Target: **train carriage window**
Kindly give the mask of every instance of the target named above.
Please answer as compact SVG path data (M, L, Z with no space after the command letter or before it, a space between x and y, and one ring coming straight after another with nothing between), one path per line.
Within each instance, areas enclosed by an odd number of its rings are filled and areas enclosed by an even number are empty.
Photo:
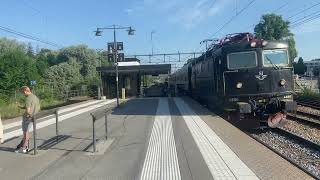
M256 67L257 65L257 55L255 51L251 51L247 52L241 52L228 54L227 58L228 68L231 69L238 69L249 68Z

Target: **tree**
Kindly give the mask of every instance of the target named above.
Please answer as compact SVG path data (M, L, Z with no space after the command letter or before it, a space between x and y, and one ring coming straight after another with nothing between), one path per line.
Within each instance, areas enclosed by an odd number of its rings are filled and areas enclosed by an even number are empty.
M320 67L315 67L313 70L313 75L315 76L319 76L320 74Z
M306 72L307 68L304 63L303 60L303 58L301 57L299 58L297 64L295 61L293 65L294 67L294 73L297 74L302 75Z
M69 59L73 59L75 60L82 65L81 69L81 73L85 78L89 78L90 79L93 77L99 76L98 75L95 68L97 67L98 63L98 59L97 54L94 50L90 49L85 45L79 45L77 46L71 46L60 50L57 58L59 62L67 62L71 60Z
M294 36L289 36L287 39L288 44L289 58L291 62L294 62L294 60L297 56L298 55L297 51L295 47L295 41L293 37Z
M83 80L83 84L86 85L98 85L100 81L99 80L99 76L96 70L97 65L98 67L99 61L99 57L96 51L88 48L86 45L80 45L76 46L72 46L59 50L57 58L58 62L68 62L72 59L79 63L80 67L81 65L80 72L81 76L82 74Z
M81 65L74 59L72 59L68 62L60 63L60 64L52 66L47 70L44 76L48 84L49 83L60 95L64 94L75 86L79 84L83 81L83 77L81 76L80 71Z
M17 50L21 52L26 52L26 45L21 43L16 42L18 41L8 39L6 38L0 38L0 53L7 52L5 51L12 50Z
M34 51L31 43L29 42L27 46L27 52L26 52L29 57L34 58L35 56L34 55Z
M273 14L269 14L263 15L259 23L255 26L254 31L257 38L269 40L284 40L288 42L290 57L290 61L293 62L294 58L297 57L297 52L295 46L294 34L290 32L289 27L290 22L288 21L283 20L282 16L278 15L271 13Z
M36 66L34 65L34 61L29 57L22 51L18 49L11 49L1 53L0 56L0 94L9 95L11 95L19 88L24 85L29 85L30 80L35 80L40 81L41 78L37 72Z

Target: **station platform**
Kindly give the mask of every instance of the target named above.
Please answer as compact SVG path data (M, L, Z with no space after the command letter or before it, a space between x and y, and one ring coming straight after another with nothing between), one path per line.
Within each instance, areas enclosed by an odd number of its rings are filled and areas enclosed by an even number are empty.
M131 99L123 103L119 108L115 108L108 117L107 136L102 153L92 153L92 121L90 112L109 107L116 107L115 100L101 101L91 101L65 108L61 116L59 127L60 140L55 142L55 126L52 117L43 118L39 123L43 123L37 131L38 135L39 153L35 155L29 154L17 154L13 152L15 147L20 141L21 137L19 121L6 122L4 134L7 142L0 145L0 179L103 179L113 179L120 180L133 179L158 180L193 179L207 180L214 179L312 179L312 178L282 158L254 140L212 112L203 107L195 101L189 98L163 98L145 98ZM102 143L105 138L105 120L96 121L96 136Z

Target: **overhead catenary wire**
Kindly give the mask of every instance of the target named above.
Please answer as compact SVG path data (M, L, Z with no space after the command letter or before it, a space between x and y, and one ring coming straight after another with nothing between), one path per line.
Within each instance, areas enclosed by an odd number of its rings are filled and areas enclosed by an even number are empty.
M60 45L53 42L52 42L45 40L39 38L34 36L23 33L9 28L8 27L0 26L0 30L5 31L5 32L20 36L21 37L32 40L45 44L55 47L60 48L64 47Z
M274 13L275 13L287 6L289 3L289 1L286 2L286 3L276 9L271 12Z
M295 28L306 23L320 18L320 14L318 11L318 13L311 16L312 17L308 16L308 18L302 18L301 21L296 23L291 26L291 28Z
M47 15L42 12L42 11L37 8L36 8L28 2L25 0L20 1L28 8L32 10L37 14L41 16L43 21L43 25L45 28L44 35L47 41L48 32L48 30L47 23L48 19Z
M278 7L272 11L270 12L275 13L278 11L282 9L288 5L290 1L285 2L283 5L282 5ZM254 28L256 24L253 24L248 26L244 29L246 30L249 29Z
M301 22L301 21L305 21L304 20L317 15L320 13L320 11L315 11L317 12L314 12L303 17L296 20L291 23L292 24L297 24Z
M214 36L222 30L229 24L238 16L252 5L256 0L251 0L249 3L238 12L237 11L236 15L232 16L229 20L220 27L213 35Z
M319 5L320 5L320 2L319 2L315 4L310 6L310 7L304 9L300 11L295 14L290 16L287 18L288 20L292 18L305 12L308 10L309 10Z

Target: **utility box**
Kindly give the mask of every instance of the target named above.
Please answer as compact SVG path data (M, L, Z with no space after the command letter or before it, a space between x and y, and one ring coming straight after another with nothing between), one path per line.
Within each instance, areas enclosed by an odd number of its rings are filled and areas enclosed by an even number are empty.
M125 99L126 98L125 93L125 88L122 88L122 99Z

